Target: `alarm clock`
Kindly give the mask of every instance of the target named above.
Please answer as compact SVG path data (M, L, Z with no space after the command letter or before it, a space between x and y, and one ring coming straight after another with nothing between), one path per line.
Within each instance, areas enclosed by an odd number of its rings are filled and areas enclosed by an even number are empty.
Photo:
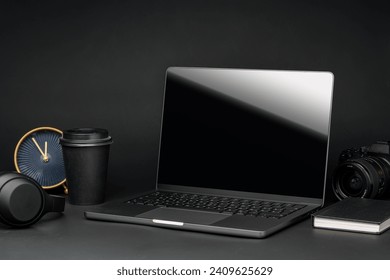
M62 131L52 127L39 127L28 132L18 141L14 154L14 162L17 172L28 176L36 180L41 185L43 189L51 189L62 186L64 188L64 192L67 193L67 189L65 185L66 179L64 163L62 151L62 147L59 142L59 140L62 136Z

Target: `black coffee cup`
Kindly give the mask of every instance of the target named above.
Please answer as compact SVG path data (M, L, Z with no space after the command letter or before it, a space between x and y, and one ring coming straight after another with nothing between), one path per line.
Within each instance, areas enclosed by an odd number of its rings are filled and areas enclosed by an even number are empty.
M76 128L63 131L63 136L60 140L62 147L69 197L69 203L79 205L89 205L104 203L106 181L110 146L113 142L107 130L98 128Z

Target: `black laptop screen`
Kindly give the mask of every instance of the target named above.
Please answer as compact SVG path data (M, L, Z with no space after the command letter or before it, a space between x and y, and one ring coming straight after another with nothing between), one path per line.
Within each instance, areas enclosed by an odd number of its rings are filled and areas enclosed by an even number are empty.
M158 184L164 184L240 191L317 198L322 198L323 194L327 156L327 147L333 83L333 75L328 72L315 72L225 69L170 67L167 72L159 164Z

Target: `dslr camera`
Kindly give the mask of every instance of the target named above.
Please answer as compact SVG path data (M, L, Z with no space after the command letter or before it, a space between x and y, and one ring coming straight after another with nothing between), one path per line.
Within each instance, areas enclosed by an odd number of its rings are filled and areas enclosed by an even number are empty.
M374 144L353 149L344 150L341 154L339 160L339 164L336 168L333 174L332 181L333 190L337 198L341 200L348 197L373 198L388 198L390 193L390 141L379 141Z

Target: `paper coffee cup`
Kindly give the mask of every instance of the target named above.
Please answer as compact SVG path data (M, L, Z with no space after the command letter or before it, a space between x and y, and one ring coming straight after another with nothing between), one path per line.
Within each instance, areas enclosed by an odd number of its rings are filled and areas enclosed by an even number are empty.
M98 128L76 128L63 131L63 137L59 140L62 147L69 198L69 203L77 205L88 205L99 204L104 202L108 163L110 146L113 142L107 130Z

